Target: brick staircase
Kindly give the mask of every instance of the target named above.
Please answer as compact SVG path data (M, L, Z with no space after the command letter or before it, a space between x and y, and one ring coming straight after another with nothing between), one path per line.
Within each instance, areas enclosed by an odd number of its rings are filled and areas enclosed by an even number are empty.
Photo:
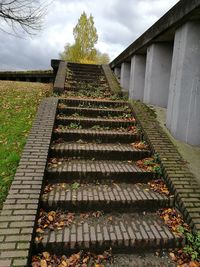
M81 250L100 253L111 248L114 256L114 263L107 263L99 266L174 266L165 252L166 249L182 246L184 241L183 237L172 232L163 222L157 212L160 208L174 207L174 197L155 192L148 185L149 180L158 179L158 173L145 170L137 166L136 161L152 156L152 152L149 148L141 149L135 148L134 143L143 140L143 134L132 113L129 103L115 98L110 90L101 66L68 63L65 88L65 92L59 100L55 124L46 172L44 189L41 198L41 209L34 246L34 254L46 251L60 255L64 254L68 255ZM47 227L56 216L62 218L56 226ZM41 227L41 221L47 217L48 222L42 231L38 231ZM155 256L157 250L163 257Z

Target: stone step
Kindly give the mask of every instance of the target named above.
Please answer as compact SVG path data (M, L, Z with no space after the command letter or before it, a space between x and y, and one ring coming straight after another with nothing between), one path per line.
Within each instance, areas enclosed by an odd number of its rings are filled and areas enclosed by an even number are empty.
M104 75L101 70L97 70L97 71L92 70L88 69L90 70L73 69L74 70L69 70L71 71L67 74L66 79L67 81L68 77L90 77L88 76L93 77L104 77Z
M75 66L68 66L68 72L87 72L87 73L91 72L96 73L100 73L102 74L103 72L101 67L95 67L97 68L91 67Z
M94 99L95 97L93 96L94 92L96 92L100 89L96 90L96 85L88 86L87 91L85 91L85 85L82 89L81 87L76 85L77 84L73 85L72 85L65 83L65 91L68 92L80 93L81 92L83 93L84 91L84 96L87 96L88 98L88 93L90 93L91 94ZM103 86L99 86L97 87L101 89L101 94L104 95L104 99L106 97L104 92L106 91L110 91L108 86L106 85L101 85ZM102 99L102 97L98 97L101 99Z
M169 197L159 193L155 192L150 188L148 184L119 183L114 183L112 182L107 184L103 183L92 184L82 183L75 183L79 187L73 190L74 183L68 184L70 183L54 184L47 188L53 189L47 193L43 193L41 200L42 207L46 210L58 209L74 211L79 212L83 211L98 210L102 210L105 212L111 212L115 210L120 211L142 212L143 211L155 211L160 208L173 207L174 203L174 197Z
M78 67L68 67L68 71L75 72L75 73L80 72L87 72L88 69L88 74L91 70L92 71L95 73L99 73L100 71L101 75L105 75L105 74L100 66L100 69L99 67L95 68L92 68L88 67L90 68Z
M135 182L135 183L143 181L147 181L156 177L156 173L150 172L143 170L136 166L133 162L128 161L121 161L101 160L77 159L72 159L58 158L56 164L48 165L47 170L47 178L52 179L58 182L67 182L73 178L80 179L84 179L88 181L99 179L113 179L117 180Z
M58 125L63 125L68 126L75 123L83 127L84 128L90 128L92 127L99 126L111 128L121 128L119 127L125 128L129 128L127 127L136 125L134 118L127 118L122 119L118 118L113 119L107 118L102 118L80 117L66 116L62 115L58 115L56 118L56 120L55 124Z
M129 104L128 101L120 101L104 100L100 100L94 99L96 100L90 99L86 99L68 98L61 98L59 101L59 103L62 103L66 105L67 106L76 106L80 105L93 107L97 107L102 106L114 108L117 107L122 107L122 108L127 106L128 108Z
M78 89L91 90L95 90L96 86L97 87L103 86L108 84L107 83L104 79L104 81L98 80L82 80L84 81L69 80L67 79L65 82L66 85L72 87L77 87ZM89 88L86 87L88 86Z
M99 142L104 143L111 143L115 142L126 143L132 143L132 142L140 140L141 136L139 134L127 132L121 132L113 130L106 130L102 131L89 129L55 129L53 133L53 139L62 139L65 141L77 141L81 139L81 140L90 142L90 141L94 142L95 140L98 144Z
M156 253L159 254L156 250L154 253L147 252L130 254L126 253L127 254L115 254L113 255L114 259L114 263L109 264L106 264L106 267L153 267L176 267L177 265L173 262L171 260L167 254L169 253L164 250L161 254L161 256L157 256ZM163 257L162 255L163 252Z
M92 81L90 82L95 82L95 83L103 81L106 82L106 78L103 76L96 76L92 75L94 76L78 75L70 75L72 76L68 76L66 79L66 82L87 82L85 81L89 82Z
M116 254L117 253L113 253L109 250L107 251L89 251L89 255L104 255L106 260L97 261L93 260L89 261L89 266L116 267L176 267L177 265L173 262L171 260L168 255L168 253L166 250L156 251L149 252L144 251L140 253L128 253L124 252L124 254L120 253ZM72 254L65 252L65 256L68 257L72 257L72 255L77 255L76 253ZM80 251L80 255L84 255L84 251ZM57 254L56 257L60 257L63 255L59 254ZM93 262L97 264L95 265L90 265L94 263ZM87 255L87 251L85 251L87 257ZM83 257L84 260L86 257ZM40 255L42 254L38 254L36 255Z
M148 157L150 157L151 153L149 150L140 150L133 147L135 146L128 144L107 144L103 143L103 144L90 143L64 142L59 142L61 143L56 143L50 146L50 156L53 157L63 157L67 156L70 157L93 158L102 160L104 159L111 160L109 159L116 160L139 160Z
M74 67L89 68L87 67L96 68L101 68L103 67L99 64L94 64L80 63L68 62L67 65L69 67Z
M98 79L104 78L105 80L105 76L98 72L97 73L95 72L96 73L88 72L89 73L85 72L81 72L75 71L75 72L73 71L72 73L68 74L69 75L65 78L68 79L70 78L75 79L95 78Z
M120 109L108 109L90 108L73 107L69 107L64 105L59 105L58 108L58 112L63 114L70 115L74 114L75 113L82 115L91 117L102 116L125 116L126 114L130 114L131 110L131 108L129 111L129 109L125 111Z
M94 217L91 210L89 217L84 217L78 213L74 213L74 217L71 224L59 230L57 229L52 230L46 229L42 235L43 239L39 241L36 239L35 243L36 251L52 250L53 248L54 253L62 253L70 249L71 251L76 250L94 249L95 250L101 249L101 250L113 248L113 252L121 253L135 250L143 251L146 249L158 249L179 247L184 244L184 236L178 236L169 230L167 226L164 224L162 219L155 213L111 213L101 215L98 217Z

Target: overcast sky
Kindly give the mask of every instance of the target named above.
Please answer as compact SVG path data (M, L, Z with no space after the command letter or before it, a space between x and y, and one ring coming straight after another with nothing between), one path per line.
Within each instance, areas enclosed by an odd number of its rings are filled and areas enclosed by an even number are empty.
M90 12L93 16L99 37L97 47L101 52L107 52L112 60L119 54L131 43L145 31L174 5L179 1L177 0L54 0L48 8L43 29L38 35L31 38L26 35L26 39L22 39L12 36L0 31L0 70L14 70L37 69L50 69L50 59L59 57L59 52L62 52L66 43L73 43L73 29L76 24L82 12L85 11L89 16ZM1 27L3 25L0 20Z

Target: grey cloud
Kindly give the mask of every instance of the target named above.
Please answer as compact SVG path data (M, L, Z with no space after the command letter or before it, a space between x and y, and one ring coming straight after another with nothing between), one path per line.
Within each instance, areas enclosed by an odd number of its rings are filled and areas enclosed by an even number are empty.
M16 40L16 38L11 36L6 36L7 40L6 39L6 45L5 42L0 42L0 52L1 56L0 63L0 68L3 70L15 70L38 69L46 69L50 68L50 61L52 57L57 57L57 53L51 49L41 44L36 46L31 42L30 38L29 40L19 39ZM0 39L5 38L1 32L0 37Z
M111 56L116 56L150 26L152 22L152 18L159 18L166 9L166 0L128 0L124 1L120 0L67 0L54 0L51 6L49 6L44 29L40 34L32 39L28 38L26 40L13 37L1 32L0 33L0 70L7 69L13 70L16 69L41 69L50 68L50 62L51 58L58 58L58 53L61 52L64 47L65 43L72 39L72 31L78 18L83 10L93 15L97 28L101 33L101 39L100 41L104 43L108 50L107 51ZM147 5L150 4L149 8L144 15L143 4ZM173 3L175 4L179 0L168 0L169 4L169 8ZM64 32L66 28L68 32ZM164 3L164 8L161 4Z

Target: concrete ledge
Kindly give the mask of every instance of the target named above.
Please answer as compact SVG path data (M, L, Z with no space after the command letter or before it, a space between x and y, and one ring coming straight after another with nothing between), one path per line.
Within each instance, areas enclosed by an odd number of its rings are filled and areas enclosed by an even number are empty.
M61 94L64 90L65 85L66 73L67 62L63 61L59 61L59 66L58 69L55 80L53 91L54 93ZM57 64L58 62L54 63Z
M146 105L136 101L132 101L134 115L137 119L145 134L145 137L151 145L151 149L158 154L161 161L161 165L164 173L164 177L166 182L168 186L175 196L175 203L178 208L184 216L185 220L189 223L191 227L194 232L200 230L200 188L194 176L190 171L185 162L172 142L167 135L163 130L156 119L156 117L152 110L149 109Z
M177 27L184 23L185 21L200 18L199 12L200 6L200 0L181 0L160 19L151 27L135 41L127 48L116 58L110 63L111 68L117 67L122 63L130 60L133 55L137 53L145 53L140 49L146 49L152 42L161 41L172 41L174 37L174 33Z
M38 206L44 175L46 164L52 133L53 126L54 124L58 99L56 98L46 98L40 105L38 112L21 157L21 159L7 197L0 215L0 267L15 266L29 266L28 258L31 251L31 246L36 217L38 210Z
M34 82L49 83L54 81L54 73L50 70L47 70L43 71L15 71L9 72L11 71L0 72L0 80L20 81Z
M103 64L102 67L104 73L107 81L112 92L117 93L122 93L122 89L118 82L116 77L112 71L109 65Z

